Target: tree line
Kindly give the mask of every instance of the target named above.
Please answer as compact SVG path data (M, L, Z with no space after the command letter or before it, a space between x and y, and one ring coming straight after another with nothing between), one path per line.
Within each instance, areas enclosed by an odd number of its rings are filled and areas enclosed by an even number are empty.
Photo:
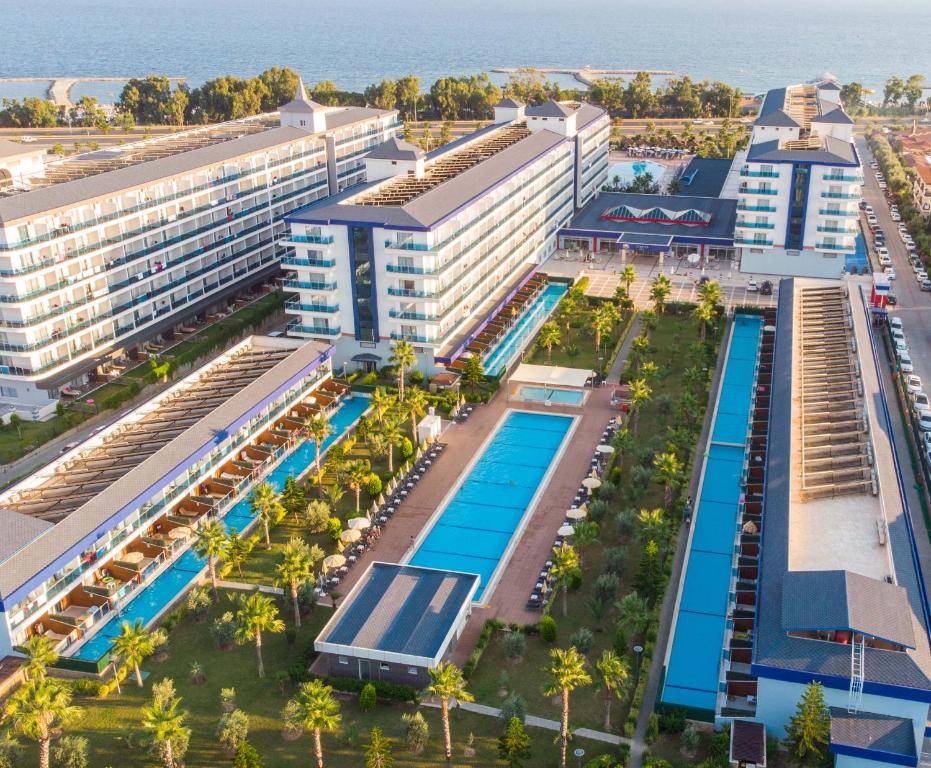
M924 92L926 77L921 74L914 74L904 79L898 76L892 76L884 83L881 105L867 103L866 98L876 92L855 81L844 84L841 88L840 97L846 111L852 115L876 116L913 114L931 109L931 96L925 98Z

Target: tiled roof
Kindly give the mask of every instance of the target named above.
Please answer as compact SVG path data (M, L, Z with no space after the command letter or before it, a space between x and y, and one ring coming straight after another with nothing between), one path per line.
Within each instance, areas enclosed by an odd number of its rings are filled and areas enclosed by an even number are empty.
M731 725L730 756L731 762L761 764L765 762L766 756L766 729L764 724L748 720L734 719Z
M552 100L550 100L540 105L527 107L525 114L529 117L562 118L568 117L575 113L578 109Z
M413 144L396 137L394 137L377 146L367 153L366 158L371 159L396 160L415 160L425 157L426 154L423 149Z
M823 137L823 147L818 149L782 149L777 140L751 144L747 158L748 162L803 162L833 165L858 166L859 162L852 142L846 142L831 136Z
M883 754L910 757L917 757L914 726L912 719L868 712L851 713L839 707L831 707L830 745L831 751L843 754L843 747L855 748Z

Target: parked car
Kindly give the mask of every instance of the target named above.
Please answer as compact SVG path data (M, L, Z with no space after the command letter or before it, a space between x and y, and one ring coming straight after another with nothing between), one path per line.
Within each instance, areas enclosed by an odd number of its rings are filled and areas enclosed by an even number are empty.
M923 432L922 437L923 446L926 450L931 448L931 432Z
M888 294L887 297L887 305L890 306L896 306L897 304L897 299L895 295L893 294Z
M894 328L903 329L904 325L902 319L897 316L889 318L889 324L890 328Z
M920 431L925 432L931 431L931 412L921 412L917 418L917 425Z
M884 272L889 280L896 280L896 273L894 267L890 266L886 266L884 269Z
M901 217L900 214L896 212L893 212L890 214L893 221L901 221Z
M907 355L909 351L907 340L903 337L899 338L893 338L893 344L897 354L901 355L903 354Z
M897 352L898 363L900 371L904 373L912 373L914 369L910 356L907 352L899 353Z
M905 341L906 337L904 331L901 327L890 327L890 334L893 340L900 340Z
M868 216L874 214L874 210L872 206L870 204L866 204L864 208L864 210Z
M873 214L868 214L867 219L868 223L871 225L877 225L878 227L878 221L877 217Z
M755 279L751 278L748 282L747 287L747 292L758 292L759 288L757 283Z
M925 291L931 291L931 280L925 279L920 282L920 290Z
M931 412L931 401L925 393L921 392L913 396L913 406L917 414L927 412Z
M889 253L888 249L884 246L881 246L876 248L878 256L883 256L888 257Z
M905 382L906 389L909 394L916 394L922 391L922 383L920 377L916 375L908 375Z
M768 280L761 282L759 289L759 294L768 296L773 294L773 283Z
M892 266L892 260L888 254L880 254L878 257L878 261L880 265L885 266Z
M23 143L32 143L36 141L36 137L29 135L22 135L19 140Z

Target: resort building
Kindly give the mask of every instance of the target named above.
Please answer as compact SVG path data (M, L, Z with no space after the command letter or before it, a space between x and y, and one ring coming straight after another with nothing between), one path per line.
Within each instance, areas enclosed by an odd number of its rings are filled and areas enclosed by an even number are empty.
M301 82L294 100L275 113L180 131L138 142L53 160L5 141L0 146L0 410L15 409L22 418L38 419L53 413L62 386L81 386L90 374L112 358L222 302L228 296L275 274L279 270L286 213L364 180L363 154L394 135L399 126L397 112L363 108L324 107L307 99Z
M931 696L931 653L928 606L899 452L892 427L890 398L883 383L883 340L874 336L873 316L884 314L882 302L873 302L871 279L856 277L842 282L790 278L780 282L778 310L751 334L734 330L690 537L688 562L677 600L674 638L667 653L662 700L720 724L737 718L762 723L770 735L781 736L808 684L820 681L830 713L830 748L836 766L918 765L924 752Z
M346 388L331 379L330 347L297 339L250 337L29 477L0 494L0 515L5 531L0 554L0 655L5 655L35 634L52 637L65 665L94 672L105 665L110 644L122 620L150 622L197 578L205 564L188 550L197 528L204 520L221 518L226 526L241 531L254 522L247 497L251 485L262 477L279 484L281 472L299 474L313 462L314 449L309 441L297 446L309 419L322 411L338 426L344 409L359 413L353 399L345 400Z
M429 670L448 658L465 626L479 582L479 575L404 565L375 562L362 575L315 641L314 648L320 655L314 667L316 673L395 683L421 689L430 684Z
M901 155L903 164L911 173L913 202L917 210L925 217L931 216L931 131L918 131L915 125L909 134L894 134L889 137L891 142Z
M294 270L285 280L285 288L297 292L286 308L295 318L288 333L297 336L330 340L335 344L335 366L387 364L392 340L404 339L414 344L420 369L430 372L454 364L485 326L531 279L539 264L556 248L556 232L568 222L574 210L596 194L605 181L610 120L604 111L587 104L554 102L529 108L508 99L496 108L496 123L427 154L404 141L392 140L366 156L367 182L288 216L295 256L283 262ZM538 305L526 302L527 311Z
M817 84L795 85L769 91L753 126L749 148L737 154L734 163L742 179L737 192L738 210L734 239L740 250L742 272L835 278L859 268L865 259L857 254L859 204L863 179L860 162L853 140L853 122L842 108L836 84L826 82Z

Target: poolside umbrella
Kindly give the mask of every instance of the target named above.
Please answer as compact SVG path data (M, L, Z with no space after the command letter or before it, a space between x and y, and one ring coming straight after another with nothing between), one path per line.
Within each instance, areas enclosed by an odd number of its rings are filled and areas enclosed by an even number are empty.
M397 482L396 478L393 477L390 481L388 485L388 489L389 493L393 492L396 490L397 486Z
M347 529L341 533L340 538L341 541L346 544L353 543L361 538L362 535L360 530L356 529Z
M422 445L419 445L417 449L415 457L417 461L418 460L421 459L423 455L423 450Z
M563 525L558 529L557 534L561 537L567 537L573 535L575 531L574 527L570 525Z
M356 517L348 520L347 525L350 530L363 530L369 528L371 524L369 519L365 517Z
M386 502L386 500L383 492L379 494L377 501L378 506L383 506Z
M598 478L594 477L587 477L582 481L582 485L589 490L593 490L601 486L601 482Z
M567 518L573 520L581 520L587 517L587 509L583 507L571 509L567 512Z
M615 450L613 446L606 444L602 444L596 447L597 452L604 454L612 454Z
M322 563L324 570L328 570L342 567L346 562L346 558L340 554L334 554L325 558Z
M370 516L378 512L378 506L377 502L373 500L370 510L369 515Z

